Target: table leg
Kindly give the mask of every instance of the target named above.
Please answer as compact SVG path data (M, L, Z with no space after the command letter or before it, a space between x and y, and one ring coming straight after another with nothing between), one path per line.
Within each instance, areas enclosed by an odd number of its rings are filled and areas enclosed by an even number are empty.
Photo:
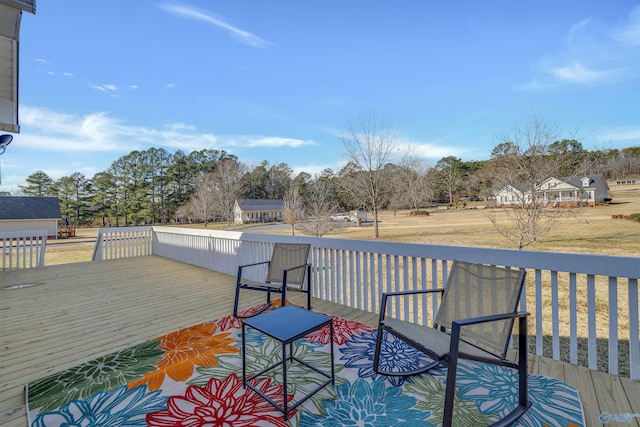
M288 419L288 410L287 387L287 378L286 355L286 345L284 342L282 345L282 351L283 373L283 382L284 392L283 390L284 398L283 406L284 410L283 412L284 414L284 420L287 421ZM290 347L290 351L293 349Z
M330 328L330 341L331 363L331 373L332 385L335 385L335 378L334 357L334 337L333 322L333 318L329 324Z
M242 355L242 367L243 385L243 389L247 388L246 387L246 357L245 344L246 330L244 322L242 324L242 349L241 347Z

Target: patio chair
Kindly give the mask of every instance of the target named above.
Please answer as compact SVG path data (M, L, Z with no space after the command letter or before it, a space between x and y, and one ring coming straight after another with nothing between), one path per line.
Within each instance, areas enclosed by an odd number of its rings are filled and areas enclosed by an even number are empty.
M311 266L307 261L311 245L307 244L275 243L271 260L239 266L238 270L233 312L233 317L248 318L259 314L271 306L271 293L281 294L281 306L286 305L286 291L295 291L307 294L307 309L311 310L311 291L310 280ZM266 292L266 303L258 309L247 315L238 315L239 298L241 290L250 290ZM248 268L260 266L268 264L267 276L264 281L251 280L243 277L243 272Z
M455 386L458 361L461 358L508 367L518 371L518 405L494 426L510 425L525 413L532 404L528 401L527 380L527 317L529 313L516 311L524 285L525 271L454 261L445 288L438 289L393 292L382 294L377 340L375 350L373 368L379 374L396 376L417 375L444 364L447 368L443 426L450 427L453 417ZM385 317L388 300L397 297L404 298L425 293L441 293L441 299L433 327ZM386 356L381 350L386 331L429 357L433 361L410 371L403 371L392 367L385 371L380 368L382 359ZM507 360L507 352L515 318L519 319L518 362Z

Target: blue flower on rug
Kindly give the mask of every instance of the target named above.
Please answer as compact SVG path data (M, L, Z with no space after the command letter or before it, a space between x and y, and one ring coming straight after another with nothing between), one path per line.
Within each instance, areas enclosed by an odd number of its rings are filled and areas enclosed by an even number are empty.
M343 354L342 358L345 362L345 367L358 369L358 376L364 378L370 378L374 381L379 380L389 380L393 386L401 386L406 382L411 382L411 377L386 376L378 374L373 370L373 364L377 334L377 329L370 333L364 333L361 337L354 336L351 340L345 341L345 348L339 348ZM424 366L432 361L428 357L403 341L395 338L392 334L386 333L382 343L380 363L380 370L388 372L399 372L412 370L419 366Z
M534 403L529 410L521 419L518 426L527 427L539 426L540 420L545 420L546 425L550 427L564 427L570 424L575 425L576 420L582 419L583 413L579 396L577 390L567 384L556 379L538 375L529 375L529 399Z
M469 361L459 364L456 384L458 388L458 394L461 398L475 401L479 410L486 414L497 414L502 417L512 411L518 405L518 376L516 370L500 366ZM541 419L550 427L561 427L582 418L582 409L579 405L579 397L574 389L566 384L555 379L536 375L529 375L528 397L534 404L519 421L517 425L524 427L539 427Z
M33 423L31 427L71 427L75 426L94 427L146 426L146 414L155 411L166 409L167 397L160 396L160 390L148 393L146 385L137 387L128 391L126 385L109 392L99 392L85 400L74 400L66 404L58 410L40 414Z
M489 414L507 414L517 405L518 393L518 376L516 370L495 365L470 362L466 361L458 364L458 373L456 381L456 385L458 389L458 393L461 398L476 401L478 408L482 413Z
M317 426L324 427L347 426L370 427L394 426L405 427L433 427L435 425L425 420L431 416L431 412L418 410L414 408L416 401L414 397L402 395L402 388L393 386L387 388L384 381L369 382L360 378L352 384L348 382L335 388L338 396L336 400L323 400L325 410L323 414L302 413L299 426L304 427Z

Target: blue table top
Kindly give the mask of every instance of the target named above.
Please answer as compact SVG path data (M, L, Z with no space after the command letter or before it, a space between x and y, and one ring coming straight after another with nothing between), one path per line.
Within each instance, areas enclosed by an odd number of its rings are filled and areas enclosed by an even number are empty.
M304 333L308 333L315 330L323 324L328 324L332 318L327 316L294 306L286 306L268 312L246 320L243 322L248 326L253 327L283 342L287 342Z

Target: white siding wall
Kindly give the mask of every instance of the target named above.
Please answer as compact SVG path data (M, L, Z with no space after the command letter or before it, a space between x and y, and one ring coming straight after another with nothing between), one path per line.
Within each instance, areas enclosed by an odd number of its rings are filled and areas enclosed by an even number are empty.
M12 232L34 230L46 230L48 236L53 237L57 236L57 219L39 219L37 220L0 220L0 232Z

